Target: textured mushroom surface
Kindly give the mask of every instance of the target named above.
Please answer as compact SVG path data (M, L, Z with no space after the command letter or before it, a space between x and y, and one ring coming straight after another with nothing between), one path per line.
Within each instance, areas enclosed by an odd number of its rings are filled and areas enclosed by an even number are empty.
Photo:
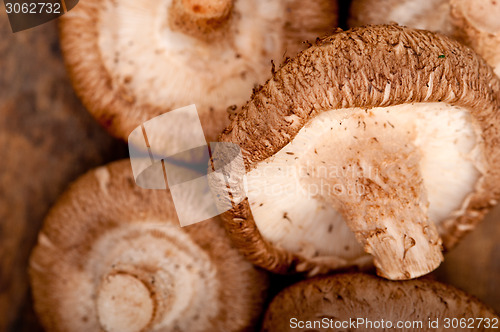
M156 1L108 0L104 1L90 0L81 3L61 19L61 36L62 48L74 87L88 109L113 135L126 139L130 132L145 121L165 112L194 103L198 108L207 138L214 139L228 122L226 111L228 107L241 104L248 100L253 87L269 78L271 70L271 59L279 64L284 56L293 56L304 47L303 42L330 33L336 25L337 11L336 1L318 0L305 2L294 0L266 1L242 0L203 1L171 0Z
M489 66L471 50L443 35L395 26L375 26L340 32L322 40L287 63L257 92L221 136L221 141L239 143L248 173L246 180L248 199L224 215L227 227L235 243L252 262L276 272L307 272L311 275L349 266L370 264L370 257L363 252L373 254L379 274L392 279L406 279L425 274L436 268L443 259L440 252L441 238L446 248L450 248L485 215L499 197L499 155L495 147L499 139L498 116L500 83Z
M36 311L45 328L49 331L239 331L252 326L259 315L266 286L266 278L232 248L219 221L214 219L183 228L179 227L169 191L145 190L135 186L128 161L121 161L89 172L72 185L49 213L30 261L30 272Z
M344 274L307 280L288 287L275 297L268 308L264 321L262 331L268 332L281 331L324 331L371 330L383 331L404 329L396 326L400 322L407 325L404 331L422 331L426 330L445 331L452 328L445 328L445 318L454 319L461 319L466 322L474 321L473 328L454 328L452 330L468 331L472 330L479 331L488 330L483 323L480 328L474 319L478 318L489 321L490 328L499 318L493 311L476 299L455 288L435 281L422 279L400 282L384 280L374 276L359 273L355 274ZM300 325L305 327L307 323L317 325L312 328L291 328ZM437 328L427 325L437 319L439 323ZM350 324L353 320L358 322L357 329ZM348 323L342 327L343 321ZM365 322L357 321L362 318Z

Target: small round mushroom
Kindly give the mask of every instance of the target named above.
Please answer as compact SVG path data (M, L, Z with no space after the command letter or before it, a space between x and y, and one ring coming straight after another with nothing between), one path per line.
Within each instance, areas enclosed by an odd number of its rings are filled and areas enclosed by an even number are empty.
M312 275L350 266L365 266L370 264L368 253L372 255L379 275L392 279L409 279L423 275L435 269L442 262L441 243L449 249L479 222L500 196L500 155L496 147L500 139L499 112L500 82L488 65L470 49L443 35L396 26L372 26L337 33L320 41L288 62L256 93L220 137L221 142L231 142L240 146L247 172L245 182L247 199L223 215L234 242L252 262L274 272L307 272Z
M484 330L486 326L493 326L499 318L494 312L478 300L455 288L435 281L421 279L402 282L384 280L367 274L354 273L311 279L297 283L280 292L272 301L267 311L263 325L262 332L309 331L383 330L426 331L447 331L452 330L471 331L460 325L460 319L475 330ZM446 318L450 319L449 328L446 328ZM479 326L475 318L483 318ZM399 321L406 325L398 327ZM458 324L451 322L457 318ZM352 325L353 321L360 325ZM438 326L434 325L438 319Z
M255 269L231 245L220 222L214 219L182 228L178 226L176 214L169 191L147 190L136 187L128 161L120 161L87 173L75 183L60 199L47 217L30 261L30 272L35 308L44 327L49 331L100 331L115 332L152 331L240 331L252 326L259 315L267 282L265 274Z
M493 0L484 0L480 1L474 0L450 0L451 10L451 15L454 26L455 37L462 41L471 47L487 61L495 69L495 73L500 77L500 2Z
M197 105L207 138L215 138L228 123L226 110L233 105L240 105L248 99L254 86L268 79L272 60L279 63L284 56L293 56L304 47L303 42L332 32L337 23L337 2L329 0L315 0L306 2L298 0L259 1L249 0L167 0L163 1L99 0L86 0L61 18L61 47L75 90L91 113L115 136L126 139L132 130L151 118L177 108L192 104Z
M372 24L387 24L393 22L414 28L436 31L448 34L452 33L452 28L449 15L450 7L449 0L352 0L348 22L349 27L354 27Z

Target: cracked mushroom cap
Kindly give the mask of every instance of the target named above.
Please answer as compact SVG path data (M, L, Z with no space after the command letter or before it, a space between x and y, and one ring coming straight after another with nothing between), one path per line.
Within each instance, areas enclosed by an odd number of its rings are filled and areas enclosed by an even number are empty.
M30 261L30 274L36 311L44 327L49 331L118 331L241 331L253 325L260 314L266 281L265 275L258 271L232 248L222 226L214 219L183 228L179 227L169 191L144 190L136 186L131 173L129 161L120 161L89 172L73 184L49 213Z
M163 0L134 1L130 0L86 0L61 18L61 47L75 90L94 117L114 135L124 139L139 125L156 116L177 108L192 104L197 106L205 132L209 138L215 138L227 124L226 109L233 105L239 105L248 100L253 87L269 78L271 60L279 62L284 56L293 56L304 47L302 41L330 33L336 25L337 15L336 1L324 0L303 1L295 0L264 1L244 0Z
M370 24L383 24L396 23L414 28L429 30L449 34L452 32L452 28L449 15L450 9L449 0L352 0L351 5L348 22L350 27L364 26Z
M346 331L351 326L343 327L339 324L346 321L364 319L357 327L361 330L394 330L399 322L422 325L407 326L403 331L417 331L430 330L429 321L439 320L439 328L432 328L433 331L447 331L452 328L445 328L444 318L464 320L470 324L472 318L474 330L484 330L486 325L482 323L481 328L477 328L476 318L488 320L490 328L499 318L493 311L476 299L453 287L431 280L389 281L365 274L358 273L354 274L344 274L307 280L288 287L275 297L267 310L263 325L262 332L306 331ZM322 322L330 325L325 328L318 325L313 328L291 328L292 324L305 327L308 321L312 324ZM370 328L369 321L374 324L383 320L386 328ZM471 331L463 328L454 330Z
M488 65L470 49L442 35L393 25L359 28L337 33L322 40L282 66L270 80L256 92L220 138L221 142L232 142L240 146L247 173L245 180L247 199L223 215L234 243L255 264L278 273L307 272L312 275L346 267L370 265L372 255L379 274L391 279L410 279L430 272L442 262L441 243L448 249L476 225L496 202L500 194L499 113L500 82Z

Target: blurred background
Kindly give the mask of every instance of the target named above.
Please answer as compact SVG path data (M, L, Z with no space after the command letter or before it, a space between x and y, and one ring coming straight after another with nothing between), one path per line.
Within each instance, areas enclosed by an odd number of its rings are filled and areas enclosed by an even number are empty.
M110 137L85 110L74 93L68 79L60 52L57 35L57 23L53 21L32 29L12 34L4 8L0 5L0 331L42 331L33 310L28 284L27 265L30 252L36 241L37 233L48 210L69 183L91 168L128 156L126 144ZM497 208L445 258L445 262L431 277L458 287L474 295L500 313L500 208ZM274 276L271 295L297 279ZM346 11L349 2L343 1L342 10Z

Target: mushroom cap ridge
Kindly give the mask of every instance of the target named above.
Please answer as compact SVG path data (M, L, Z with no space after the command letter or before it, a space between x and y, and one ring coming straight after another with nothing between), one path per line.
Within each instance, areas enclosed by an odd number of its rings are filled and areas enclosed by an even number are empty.
M273 155L290 142L307 122L323 111L352 107L369 108L421 102L444 102L468 109L482 130L486 162L488 169L480 188L474 192L464 214L454 219L445 221L439 228L445 249L451 249L462 236L483 218L500 196L500 154L496 146L500 140L500 82L486 62L469 48L441 34L393 25L358 27L347 31L340 31L329 37L319 40L311 47L285 63L266 84L259 88L227 129L220 136L219 141L239 144L247 171L251 170L260 162ZM318 264L309 262L305 258L275 247L261 236L253 219L248 202L246 199L233 209L223 215L226 227L236 246L255 264L278 273L294 272L298 264L310 266L300 269L305 271L314 268ZM388 82L391 86L389 94L385 93Z

